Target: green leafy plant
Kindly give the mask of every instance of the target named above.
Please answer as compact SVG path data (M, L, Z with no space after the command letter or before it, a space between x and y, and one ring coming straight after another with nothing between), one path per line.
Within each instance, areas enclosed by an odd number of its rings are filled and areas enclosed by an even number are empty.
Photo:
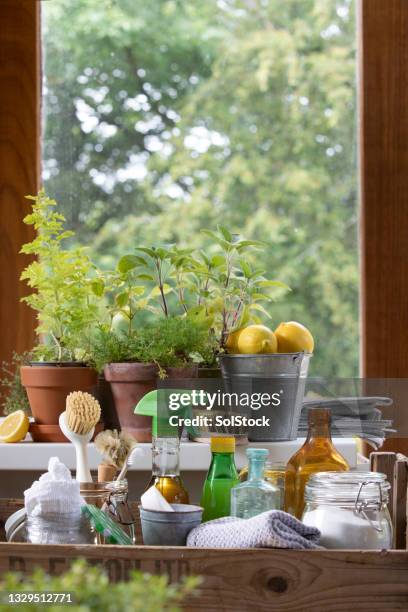
M91 327L98 318L98 307L96 298L95 285L92 275L94 268L84 248L64 249L63 244L75 234L64 229L65 218L55 210L56 202L46 196L43 189L36 197L28 196L27 199L33 201L32 213L25 217L24 222L34 227L36 235L33 241L22 246L21 252L27 254L36 256L36 260L29 264L22 273L21 277L33 291L30 295L22 299L37 312L38 323L37 332L42 341L34 350L36 356L42 360L60 361L65 360L76 360L80 351L85 356Z
M3 595L0 611L5 612L10 610L10 605L5 601L8 593L41 593L45 592L60 593L68 593L72 595L73 603L68 605L69 610L73 612L109 612L115 610L126 610L130 612L178 612L183 602L187 597L192 595L199 584L200 579L195 577L188 577L184 582L177 584L169 584L167 577L147 574L135 571L131 573L128 582L121 582L111 583L105 572L99 567L94 567L80 559L73 562L69 570L60 576L49 576L43 570L38 569L29 577L16 573L7 573L0 582L0 591ZM20 603L17 608L23 612L35 610L44 610L44 603ZM67 610L67 604L47 604L46 608L52 612Z
M188 316L202 320L206 320L219 339L222 349L229 333L250 323L258 323L271 316L264 304L275 300L277 296L290 290L286 284L278 280L270 280L265 276L266 271L251 263L251 259L256 259L253 254L254 249L264 249L267 245L263 242L243 239L238 235L230 233L228 229L218 225L218 231L202 230L211 239L213 255L201 250L195 258L191 257L188 263L189 269L192 274L192 281L189 285L189 290L196 295L197 305L188 312Z
M138 312L146 310L150 310L154 312L154 308L150 304L151 296L146 294L146 290L145 281L151 279L137 271L137 268L145 264L144 260L136 255L125 255L119 260L115 270L113 272L106 274L104 278L99 278L100 295L105 295L108 301L108 306L110 314L110 322L113 329L120 328L131 336L135 318Z
M148 273L144 275L146 279L155 283L155 286L152 291L153 296L159 297L159 303L163 313L166 317L170 314L166 295L174 289L170 286L166 281L172 266L172 246L168 247L154 247L150 248L144 247L138 247L135 251L142 253L150 259L150 262L145 259L144 264L148 271L152 268L153 274Z
M223 350L227 336L230 332L252 322L258 322L271 316L264 305L289 289L283 282L266 278L265 272L252 263L255 249L263 249L266 245L260 241L245 240L236 235L231 234L227 228L219 225L217 233L206 229L202 232L211 240L208 251L195 252L191 249L181 249L174 245L154 247L138 247L135 254L125 255L120 259L115 272L107 276L107 280L101 283L101 291L108 295L111 306L111 329L101 330L93 348L93 359L98 368L112 361L128 361L155 362L161 367L180 366L195 362L213 366L218 351ZM152 323L139 324L136 314L144 309L161 316Z
M23 219L36 230L37 234L33 241L21 247L23 253L35 255L37 259L27 266L21 277L35 291L23 299L37 312L39 324L37 329L42 341L33 351L38 358L56 361L81 359L90 360L100 371L106 363L125 361L155 362L161 367L180 366L194 362L213 365L217 351L223 350L228 334L248 323L270 316L264 304L276 298L276 290L285 291L289 288L280 281L266 279L265 272L252 263L254 249L264 249L264 243L240 238L221 225L217 232L202 230L211 241L208 251L195 252L191 249L181 249L174 245L154 247L137 247L136 253L122 256L113 272L101 273L92 263L83 247L64 248L64 243L74 235L64 229L65 218L55 210L56 203L41 190L37 197L29 197L33 202L33 211ZM142 310L161 316L153 322L140 324L137 316Z
M21 382L20 371L20 366L28 364L30 357L30 353L19 354L14 351L11 362L3 361L0 367L0 385L4 390L0 395L1 406L4 414L7 415L18 410L23 410L30 415L30 407L26 391Z
M164 246L140 247L136 248L137 255L127 255L121 258L118 268L126 268L126 273L131 273L135 279L150 284L150 291L144 305L156 313L162 312L165 317L171 316L171 307L169 299L170 293L176 297L175 309L177 313L188 312L184 294L185 285L183 279L192 249L180 249L174 245L166 245Z

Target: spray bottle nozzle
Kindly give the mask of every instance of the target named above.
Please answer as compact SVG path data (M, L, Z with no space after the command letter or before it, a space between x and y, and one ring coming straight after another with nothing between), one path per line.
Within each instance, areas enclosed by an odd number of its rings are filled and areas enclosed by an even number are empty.
M152 417L152 435L155 437L176 437L180 438L183 428L176 425L171 424L170 419L173 416L190 419L192 418L192 413L191 404L186 406L177 406L177 408L170 408L170 395L175 393L180 394L191 394L191 390L185 389L158 389L149 392L139 401L134 410L135 414ZM197 435L193 426L186 426L186 430L193 436Z

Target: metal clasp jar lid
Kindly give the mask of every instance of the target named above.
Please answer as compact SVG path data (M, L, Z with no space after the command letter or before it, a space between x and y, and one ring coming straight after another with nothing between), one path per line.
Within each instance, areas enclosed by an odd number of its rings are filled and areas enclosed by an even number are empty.
M385 504L383 500L382 488L380 482L375 483L378 487L379 493L379 497L377 502L373 501L369 501L362 498L363 492L364 487L374 483L369 480L361 482L355 503L354 511L368 521L373 528L374 529L379 532L383 531L381 527L374 524L370 518L367 514L366 510L370 510L375 509L379 512Z
M306 503L352 507L357 513L361 514L368 509L382 509L387 503L389 498L390 484L386 479L386 475L378 472L354 471L346 472L320 472L311 476L306 486L305 493L305 499Z

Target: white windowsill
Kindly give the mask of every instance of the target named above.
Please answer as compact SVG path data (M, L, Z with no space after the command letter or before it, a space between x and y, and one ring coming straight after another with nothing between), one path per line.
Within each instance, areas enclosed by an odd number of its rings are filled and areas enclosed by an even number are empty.
M21 443L7 444L0 444L0 471L46 471L50 457L57 456L71 470L75 470L75 452L73 446L68 443L33 443L30 439ZM207 471L211 457L209 445L205 443L181 442L180 468L184 471ZM303 437L293 441L270 443L249 443L254 447L268 448L270 452L269 461L286 462L304 441ZM334 438L333 441L335 446L348 462L351 468L355 468L357 463L357 452L355 438ZM133 471L151 471L151 444L141 444L137 445L143 452L136 457L135 464L129 468ZM235 456L236 463L238 470L247 464L245 453L246 446L237 446ZM93 444L89 444L89 451L90 468L95 470L100 462L100 455L95 449Z

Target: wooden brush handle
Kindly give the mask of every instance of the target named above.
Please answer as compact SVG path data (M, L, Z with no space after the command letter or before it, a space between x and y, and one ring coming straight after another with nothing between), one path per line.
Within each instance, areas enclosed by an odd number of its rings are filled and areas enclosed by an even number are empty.
M117 472L117 468L113 465L99 464L98 467L98 482L108 482L113 481L115 477Z

